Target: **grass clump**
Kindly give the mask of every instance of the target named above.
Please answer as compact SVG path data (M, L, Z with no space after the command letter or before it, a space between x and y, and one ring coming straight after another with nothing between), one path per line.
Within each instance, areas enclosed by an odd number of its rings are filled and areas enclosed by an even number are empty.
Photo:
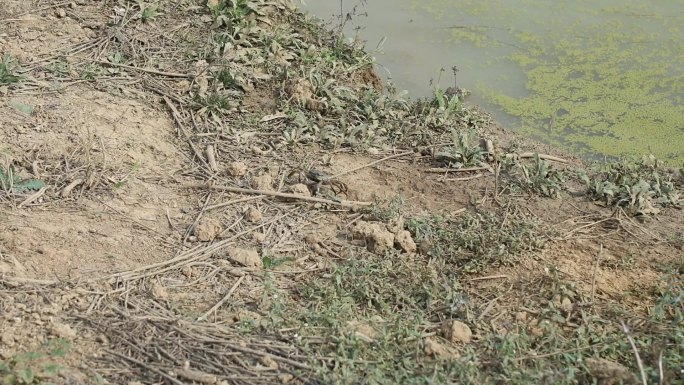
M472 273L477 272L492 266L509 265L518 260L523 253L542 249L548 237L537 221L531 220L515 214L508 214L493 212L480 213L466 214L457 220L447 220L438 216L423 218L415 218L408 221L408 227L415 239L428 254L436 258L444 259L457 267L460 271Z
M464 285L460 270L453 269L450 261L444 258L430 261L396 254L390 258L364 253L331 267L330 273L300 282L292 293L279 287L267 279L260 308L266 312L267 323L259 325L267 334L289 329L294 341L309 356L317 383L334 384L425 384L448 383L477 384L548 384L569 385L593 383L607 374L600 371L602 362L614 363L615 373L626 384L639 377L631 347L617 320L630 317L630 311L614 306L607 307L600 304L594 308L574 307L565 304L586 304L590 299L573 284L562 281L559 275L523 283L527 289L507 292L493 291ZM643 359L648 383L659 383L658 361L661 353L665 377L669 384L679 373L684 355L683 301L682 280L675 267L672 278L662 291L649 317L627 322L633 326L630 332ZM442 322L453 319L461 320L472 328L478 337L466 345L452 344L443 339ZM503 308L517 307L521 302L531 309L527 317L516 319ZM451 350L445 355L433 355L427 348L429 341L436 341ZM492 297L505 307L494 306L491 312ZM450 237L464 229L452 229Z
M316 374L323 384L418 384L443 383L454 376L461 364L453 360L439 360L424 353L424 337L430 327L430 319L444 315L448 309L456 309L460 314L464 314L466 301L458 288L445 285L438 269L429 266L425 263L398 258L387 259L377 256L366 255L362 258L348 261L336 267L330 275L310 282L299 290L297 302L302 306L294 315L296 324L307 325L301 329L302 336L311 333L325 336L329 343L322 345L311 343L306 347L313 359L327 357L316 362Z
M661 163L651 154L638 162L627 160L621 162L609 163L599 166L592 176L585 172L580 172L580 178L586 185L591 196L598 201L607 206L621 207L635 215L657 214L660 210L658 206L681 207L680 193L676 187L672 177L664 175Z

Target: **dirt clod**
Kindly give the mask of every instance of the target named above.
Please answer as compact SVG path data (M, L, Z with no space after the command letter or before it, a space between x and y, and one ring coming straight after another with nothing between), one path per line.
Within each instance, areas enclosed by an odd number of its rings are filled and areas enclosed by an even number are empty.
M427 355L432 356L445 358L450 359L457 358L459 357L458 353L452 351L442 344L433 338L427 338L424 343L424 351Z
M72 326L62 323L56 322L51 325L50 333L56 337L70 340L75 338L77 334L71 327Z
M303 184L299 183L301 184L295 184L289 187L289 191L291 194L308 197L312 195L307 185Z
M453 343L464 343L466 344L470 342L472 338L472 332L469 326L462 322L457 320L448 320L443 323L442 327L442 331L445 338Z
M618 363L602 358L588 358L586 361L587 367L591 375L595 378L599 380L599 384L604 385L629 384L638 384L639 382L636 376L626 367Z
M410 232L406 230L402 230L396 233L395 240L396 245L403 250L408 253L416 253L417 247L412 237Z
M251 206L246 209L244 213L245 217L246 220L252 223L258 223L262 221L263 220L263 216L261 212L257 209Z
M228 254L229 258L233 261L238 263L246 267L263 268L263 262L256 249L245 249L236 247L229 249Z
M274 191L273 184L273 180L270 175L266 173L253 178L251 184L252 188L257 190L268 191Z
M222 231L221 225L219 221L215 219L211 219L207 218L200 221L200 222L196 227L194 231L195 235L199 241L206 242L214 240Z
M237 161L239 162L233 162L229 164L227 170L230 175L234 177L241 177L245 175L248 171L248 169L246 165L242 162Z
M382 223L359 221L352 230L353 237L357 239L364 239L366 242L368 250L377 254L383 254L392 249L394 244L395 236L385 228L385 227Z

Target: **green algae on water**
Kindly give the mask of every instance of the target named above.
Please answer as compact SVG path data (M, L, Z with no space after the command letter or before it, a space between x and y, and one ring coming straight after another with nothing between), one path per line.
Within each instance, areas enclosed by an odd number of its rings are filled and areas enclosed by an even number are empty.
M609 156L638 155L651 152L662 159L675 164L684 162L684 74L680 66L684 61L684 15L673 2L657 1L649 2L603 0L592 2L557 2L546 0L497 1L486 4L472 0L429 0L413 3L414 8L432 13L437 19L448 19L459 27L450 29L450 38L455 46L470 45L471 49L484 50L483 65L503 57L524 72L518 88L504 87L498 79L479 79L478 89L486 100L514 118L519 130L528 135L582 153L604 154Z

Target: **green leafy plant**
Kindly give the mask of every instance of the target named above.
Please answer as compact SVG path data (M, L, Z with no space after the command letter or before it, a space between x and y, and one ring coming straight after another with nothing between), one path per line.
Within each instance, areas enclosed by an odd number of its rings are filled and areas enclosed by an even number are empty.
M18 61L9 54L4 54L0 63L0 85L8 85L13 83L17 83L21 80L21 76L17 75L17 71L19 67Z
M71 344L67 341L59 339L57 340L52 340L38 351L33 351L15 355L6 361L0 361L0 380L2 385L20 385L47 384L49 380L55 378L59 374L63 367L55 362L55 359L66 356L71 348Z
M485 165L485 158L487 154L486 150L481 147L477 139L477 132L473 130L462 132L452 129L453 145L435 154L435 159L446 166L456 168L479 167Z
M141 5L140 21L144 22L148 22L154 20L159 14L159 10L157 5L153 5L145 6Z
M532 164L530 166L523 164L519 164L523 178L522 185L527 190L544 196L557 198L562 190L564 182L564 178L563 173L557 170L553 169L548 161L540 159L539 155L535 152Z
M420 244L423 252L434 257L445 259L462 271L471 272L476 272L493 265L508 265L516 261L526 251L540 250L544 245L548 237L537 222L512 213L507 215L493 212L487 213L467 214L455 221L448 221L438 216L423 218L412 218L407 224L416 241Z
M675 186L672 178L661 173L662 164L652 155L644 157L640 162L625 160L619 162L606 164L598 167L598 171L591 176L585 171L579 171L579 177L586 185L590 194L598 201L608 206L622 207L627 209L635 215L656 214L660 211L657 206L665 206L681 207L680 193Z
M28 191L35 191L39 190L45 186L44 182L40 180L31 178L27 179L21 179L15 171L14 167L12 165L6 170L0 169L0 187L5 191L10 191L15 194L20 193L25 193Z
M224 92L212 92L200 99L200 104L203 106L200 110L200 112L207 112L211 114L220 116L228 112L232 108L234 108L237 104L231 100L229 96Z
M437 111L444 115L448 117L454 115L459 114L465 109L462 102L458 95L448 95L445 91L438 87L435 91L435 102L437 107Z
M211 6L211 10L216 20L217 26L225 26L230 28L237 24L238 25L245 22L246 17L250 14L256 11L253 3L248 0L221 0L215 5Z

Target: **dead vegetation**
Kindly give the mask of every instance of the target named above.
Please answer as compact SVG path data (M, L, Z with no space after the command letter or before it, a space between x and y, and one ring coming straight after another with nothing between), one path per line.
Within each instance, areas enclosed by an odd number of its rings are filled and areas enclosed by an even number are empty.
M480 384L679 383L684 365L682 221L679 178L648 157L638 166L616 165L579 174L568 156L501 132L482 111L465 105L459 96L436 91L434 100L411 101L390 87L385 91L372 70L372 55L299 15L288 0L180 0L164 3L34 1L29 8L17 0L1 14L0 115L0 215L0 373L5 384L66 383L270 384L275 383L475 383Z

